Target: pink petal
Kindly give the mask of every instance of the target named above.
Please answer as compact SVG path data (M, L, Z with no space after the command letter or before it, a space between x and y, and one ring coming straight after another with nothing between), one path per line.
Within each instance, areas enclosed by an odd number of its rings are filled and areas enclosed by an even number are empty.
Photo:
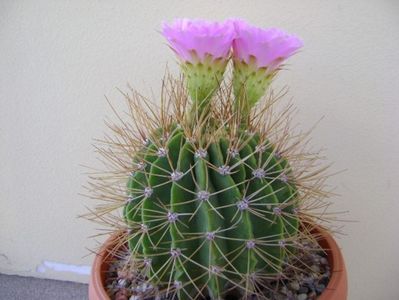
M297 50L303 46L303 42L297 37L293 35L290 35L277 28L263 29L253 26L242 20L237 19L233 21L236 32L236 37L233 42L233 54L236 59L249 63L250 56L256 57L256 63L258 68L265 67L271 70L278 68L284 60L296 53Z
M175 19L171 24L163 23L162 32L165 37L168 41L170 46L183 61L193 62L192 51L195 51L199 59L203 60L206 54L210 54L214 58L223 58L227 59L230 52L232 42L235 36L234 24L230 22L213 22L201 20L179 19Z

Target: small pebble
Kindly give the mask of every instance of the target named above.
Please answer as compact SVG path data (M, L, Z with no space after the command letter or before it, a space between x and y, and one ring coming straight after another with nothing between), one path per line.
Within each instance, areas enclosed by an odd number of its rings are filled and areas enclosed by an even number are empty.
M323 284L318 284L317 286L316 284L316 290L318 294L319 292L319 294L325 289L325 285Z
M316 290L314 283L310 283L312 284L308 284L308 286L309 290L314 291Z
M297 299L300 300L307 300L308 299L308 295L306 294L299 294Z
M311 284L315 281L314 280L311 276L307 277L303 277L302 282L303 280L303 283L307 284Z
M298 291L298 293L302 294L300 293L306 293L307 294L309 290L307 287L303 286L301 286Z
M126 289L122 289L118 291L115 296L115 300L128 300L128 293Z
M328 261L325 257L321 257L320 259L320 263L323 265L328 265Z
M312 271L316 273L320 273L320 269L318 265L312 265L311 268Z
M323 276L320 280L319 282L325 286L327 285L329 281L329 277L325 276Z
M296 291L300 289L300 285L299 285L298 281L294 281L289 284L291 288L292 289Z
M119 279L117 283L117 286L120 288L125 288L127 286L128 282L126 279L122 278L123 279Z
M313 300L317 299L317 294L314 292L312 292L308 294L308 299Z
M280 292L285 295L287 294L287 288L288 287L284 286L280 288Z

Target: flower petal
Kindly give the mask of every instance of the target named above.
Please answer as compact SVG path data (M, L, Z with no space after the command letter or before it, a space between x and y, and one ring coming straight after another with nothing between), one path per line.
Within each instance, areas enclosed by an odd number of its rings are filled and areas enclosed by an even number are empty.
M163 23L162 32L171 47L175 52L183 61L194 62L196 58L201 61L205 58L207 54L211 55L214 59L222 58L227 59L229 55L233 39L234 39L235 35L234 25L230 22L213 22L202 20L176 19L171 24ZM197 57L193 57L193 53L195 53Z
M236 37L233 42L233 50L234 58L244 62L250 65L250 58L253 57L256 59L256 64L258 68L267 68L271 71L279 67L283 61L294 54L297 50L303 46L302 41L296 36L288 34L281 30L276 28L263 29L253 26L242 20L237 19L233 21L236 32Z

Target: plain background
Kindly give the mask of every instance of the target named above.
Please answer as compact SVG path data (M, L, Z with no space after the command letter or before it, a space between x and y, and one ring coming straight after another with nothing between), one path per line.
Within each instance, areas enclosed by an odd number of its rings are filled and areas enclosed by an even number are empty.
M209 1L3 1L0 6L0 272L87 282L87 276L71 272L39 271L44 261L76 265L90 265L93 256L86 256L96 243L86 237L96 233L96 226L75 216L85 212L86 200L78 195L87 179L80 164L97 165L91 145L93 137L101 137L105 129L103 119L111 113L103 95L118 104L124 102L115 87L125 89L128 82L146 95L158 94L166 63L177 74L175 59L159 32L161 22L176 17L205 18L219 20L231 17L241 17L257 25L265 27L280 27L301 37L305 44L304 50L289 61L289 70L280 75L275 85L288 85L299 111L297 120L305 130L324 117L313 133L313 144L316 148L325 147L328 160L335 162L333 170L348 170L331 179L330 183L342 197L336 198L333 210L351 212L345 217L358 222L344 224L346 235L337 238L343 250L349 272L350 300L398 299L399 295L399 205L398 201L399 155L399 98L399 1L389 1Z

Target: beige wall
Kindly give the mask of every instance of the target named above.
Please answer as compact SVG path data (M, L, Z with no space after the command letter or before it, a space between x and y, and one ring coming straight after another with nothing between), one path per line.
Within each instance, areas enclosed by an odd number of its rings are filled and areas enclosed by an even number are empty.
M321 116L325 117L313 134L315 147L326 147L329 160L336 162L334 170L348 169L330 181L342 196L336 200L335 210L351 210L350 218L359 222L346 224L346 236L339 238L350 273L350 300L379 299L397 299L399 294L399 204L398 200L399 156L399 58L399 5L397 1L204 1L10 1L0 1L0 272L81 281L87 281L87 268L93 257L84 257L95 243L86 237L95 233L95 226L75 217L84 211L84 198L77 196L86 180L81 163L96 166L91 147L92 138L101 136L104 130L103 118L110 113L103 95L118 103L120 97L114 87L124 88L128 82L150 96L150 87L157 93L166 62L175 72L174 58L158 32L161 21L180 16L218 19L239 16L261 26L277 26L298 34L305 42L305 49L290 61L290 70L279 78L277 84L288 84L300 112L298 119L304 128L312 126Z

